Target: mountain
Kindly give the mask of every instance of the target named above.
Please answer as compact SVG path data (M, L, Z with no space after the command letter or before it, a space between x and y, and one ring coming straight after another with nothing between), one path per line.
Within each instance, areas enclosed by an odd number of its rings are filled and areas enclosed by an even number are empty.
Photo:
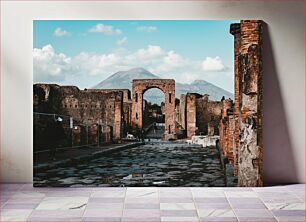
M115 73L109 77L93 87L92 88L100 89L104 88L105 89L122 89L126 88L132 90L132 79L158 79L159 77L146 70L143 68L134 68L127 71L120 71ZM185 94L188 92L203 94L208 94L210 99L211 100L220 101L223 95L226 98L234 98L232 93L231 93L204 80L197 80L189 84L176 82L176 97L179 98L181 94ZM145 93L144 98L154 103L159 103L164 100L164 96L162 92L158 89L151 89Z
M159 78L159 77L146 70L142 68L134 68L127 71L120 71L115 73L92 88L100 89L104 88L105 89L123 89L127 88L131 90L132 86L132 80L135 79L155 79Z

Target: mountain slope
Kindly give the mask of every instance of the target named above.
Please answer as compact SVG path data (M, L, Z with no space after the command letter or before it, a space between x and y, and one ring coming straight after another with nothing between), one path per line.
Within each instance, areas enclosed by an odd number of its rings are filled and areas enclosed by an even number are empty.
M146 70L142 68L135 68L127 71L121 71L117 72L98 84L91 88L98 88L103 89L101 88L110 89L121 89L126 88L132 90L132 79L158 79L159 77ZM185 94L188 92L203 94L207 94L210 95L210 100L217 100L217 101L221 100L222 96L225 96L225 98L234 98L232 93L229 92L208 82L204 80L197 80L189 84L176 82L176 97L179 98L181 94ZM161 103L164 99L164 94L158 89L151 89L145 93L144 98L154 103Z
M127 88L131 90L132 86L132 80L135 79L154 79L159 78L159 77L142 68L134 68L127 71L120 71L115 73L92 88L98 88L103 89L101 88L110 89L118 89Z

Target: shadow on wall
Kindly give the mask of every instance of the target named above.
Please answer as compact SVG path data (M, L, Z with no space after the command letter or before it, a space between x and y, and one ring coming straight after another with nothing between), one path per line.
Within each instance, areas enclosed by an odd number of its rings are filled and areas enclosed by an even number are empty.
M268 24L263 22L263 46L262 50L263 58L263 88L264 92L263 97L263 106L264 104L263 113L263 134L264 144L263 159L264 169L264 181L265 185L285 184L298 182L296 167L292 147L292 142L290 137L284 104L279 82L277 69L274 58L273 51L273 46L271 42Z

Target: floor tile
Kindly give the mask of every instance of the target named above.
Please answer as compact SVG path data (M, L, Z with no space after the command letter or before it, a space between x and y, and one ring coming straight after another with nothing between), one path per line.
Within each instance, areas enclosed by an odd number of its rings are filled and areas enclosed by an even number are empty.
M248 217L253 218L273 218L273 216L269 210L265 209L234 209L234 211L239 220L239 218L246 218Z
M160 203L160 209L163 210L195 210L196 208L194 203Z
M201 217L200 220L202 222L238 222L238 219L235 217Z
M112 217L121 217L122 215L123 209L91 209L86 209L84 213L84 217L107 217L105 218Z
M267 203L265 204L269 210L305 210L305 203Z
M251 198L253 197L249 198L251 197L241 198L229 197L228 200L230 204L259 204L263 203L261 199L259 198Z
M144 188L140 187L142 188L127 188L126 194L126 198L144 198L142 197L149 198L158 198L158 189L156 188Z
M13 197L11 198L6 202L9 203L14 203L18 204L16 203L23 204L39 204L44 198L45 197L33 198L20 198Z
M231 209L231 207L229 203L225 202L223 203L197 203L195 204L197 209Z
M191 198L185 197L177 197L179 198L171 197L162 197L161 195L160 199L160 203L193 203L193 198L189 197Z
M25 204L15 203L8 203L4 205L2 209L35 209L38 205L38 203L33 204L29 203Z
M161 222L199 222L199 218L197 217L161 217Z
M119 209L123 209L124 204L122 203L107 203L99 202L95 203L91 202L88 202L86 208L87 209L108 209L110 210L115 209L115 210Z
M194 200L196 203L228 203L228 200L224 197L215 197L217 198L211 197L207 198L203 197L195 197Z
M109 198L124 198L125 196L126 190L124 189L120 189L114 190L116 189L109 190L105 189L107 190L100 191L96 191L92 192L91 197L101 197L106 198L104 197Z
M305 219L305 210L272 210L273 215L275 215L277 217L304 217Z
M262 203L230 203L230 206L234 209L267 209L267 207Z
M125 199L125 203L144 203L142 204L153 203L158 204L159 202L158 198L148 198L142 197L140 198L127 198Z
M125 209L158 209L160 208L160 204L156 203L126 203L124 206Z
M211 217L235 217L235 215L232 209L199 209L198 212L200 217L206 217L204 218Z
M229 198L234 197L257 197L257 194L255 192L249 191L225 191L226 198L227 197Z
M225 197L225 195L224 191L220 189L206 188L194 188L196 189L192 189L192 193L194 197L209 197L213 198L220 197Z
M143 218L147 217L151 218L160 217L160 210L158 209L124 209L123 213L123 217L136 218L140 217Z
M66 217L61 216L63 217L58 216L60 217L30 217L32 216L28 217L27 221L30 222L34 221L37 222L69 222L67 221L72 222L79 222L83 220L83 218L82 217L64 216Z
M116 221L136 222L185 221L183 222L204 221L211 222L216 221L233 222L237 221L237 216L240 222L300 222L305 221L305 185L297 185L255 188L201 188L193 187L173 188L169 187L165 188L150 187L146 188L119 188L114 187L102 188L97 187L69 188L33 188L31 184L7 185L1 187L1 221L68 221L94 221L118 222Z
M305 222L306 220L306 218L304 217L277 217L277 221L280 222Z
M42 200L42 201L37 207L36 209L39 210L66 210L81 209L85 209L85 205L86 206L88 201L88 197L47 197Z
M160 222L161 220L159 216L157 217L153 217L146 216L142 217L122 217L121 222Z
M32 210L26 209L1 209L1 215L0 213L1 219L0 221L6 222L9 221L25 221L32 212Z
M277 220L276 219L271 217L266 218L262 217L264 218L252 217L239 217L238 221L239 220L241 222L277 222Z
M78 210L40 210L34 209L36 210L33 210L30 216L31 218L33 217L38 218L71 218L82 217L84 212L84 210L76 209Z
M170 197L179 198L192 198L192 194L190 190L191 189L182 188L182 190L180 190L177 188L172 190L168 188L167 189L163 189L163 188L159 190L159 195L163 197L168 197L172 198Z
M90 197L92 193L91 191L67 191L64 190L60 191L49 191L44 194L48 197L68 197L75 196L86 197Z
M124 198L98 198L90 197L88 201L90 203L122 203L124 202Z
M121 221L121 217L83 217L83 220L81 221L88 222L119 222Z
M164 217L197 217L197 211L195 210L161 210L161 216Z

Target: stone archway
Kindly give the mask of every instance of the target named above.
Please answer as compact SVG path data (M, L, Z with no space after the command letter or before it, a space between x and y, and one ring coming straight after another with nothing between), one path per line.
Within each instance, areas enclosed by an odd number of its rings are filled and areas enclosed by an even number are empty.
M132 85L132 126L141 129L143 126L143 95L148 89L155 88L159 89L164 93L165 97L165 122L164 139L167 140L176 138L175 103L175 80L171 79L134 79Z

